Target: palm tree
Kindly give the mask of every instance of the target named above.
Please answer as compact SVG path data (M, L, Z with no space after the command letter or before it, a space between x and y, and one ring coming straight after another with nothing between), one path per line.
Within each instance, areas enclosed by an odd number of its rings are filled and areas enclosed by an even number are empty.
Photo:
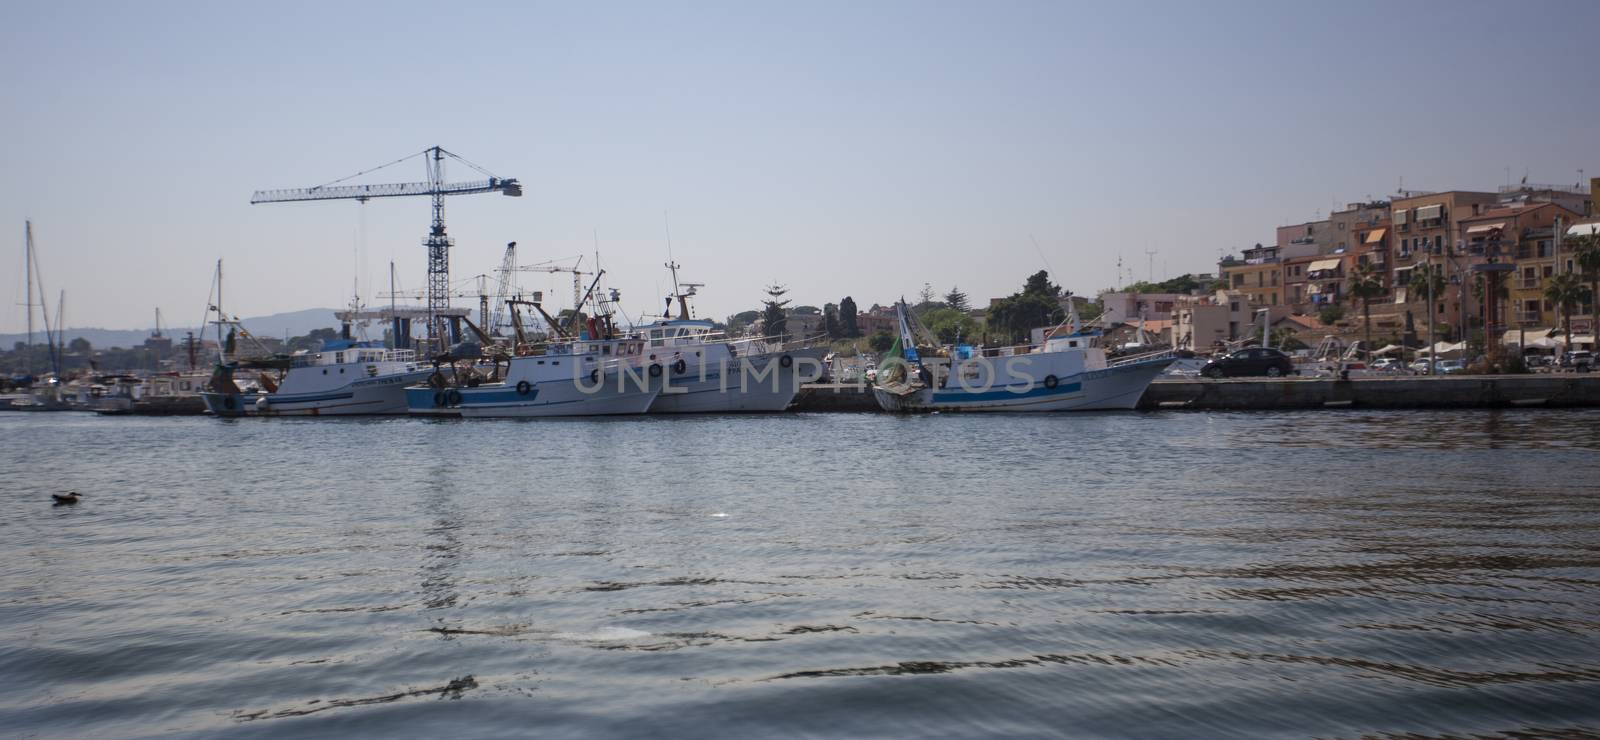
M1589 281L1589 294L1591 298L1600 297L1600 235L1591 234L1577 237L1571 240L1577 263ZM1600 306L1591 305L1591 328L1600 328L1593 326L1600 323L1593 319L1600 319L1595 313L1600 313ZM1592 302L1600 304L1600 299Z
M1409 284L1410 288L1416 295L1411 297L1412 301L1418 297L1427 302L1428 335L1427 344L1431 348L1436 341L1434 318L1437 298L1442 296L1447 286L1442 267L1429 262L1415 267L1411 273Z
M1556 305L1562 316L1566 343L1571 344L1571 320L1573 308L1591 295L1589 287L1583 285L1576 273L1562 273L1546 279L1544 286L1544 298Z
M1385 291L1381 274L1369 264L1360 264L1352 274L1348 292L1351 297L1361 300L1364 325L1364 344L1369 361L1373 350L1371 335L1370 306L1372 300L1382 296Z

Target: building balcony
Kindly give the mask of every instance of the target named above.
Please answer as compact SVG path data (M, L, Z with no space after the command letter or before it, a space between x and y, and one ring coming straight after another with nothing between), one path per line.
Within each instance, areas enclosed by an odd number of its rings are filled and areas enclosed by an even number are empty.
M1530 311L1520 310L1515 313L1514 318L1518 325L1523 327L1538 326L1543 324L1543 316L1541 312L1537 311Z

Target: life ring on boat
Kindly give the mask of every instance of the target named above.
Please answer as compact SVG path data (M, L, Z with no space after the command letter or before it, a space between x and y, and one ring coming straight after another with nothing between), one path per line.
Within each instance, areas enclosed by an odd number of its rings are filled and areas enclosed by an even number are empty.
M1059 383L1059 379L1054 375L1047 375L1043 380L1044 387L1048 389L1053 389L1057 387Z
M519 395L526 396L531 392L531 385L528 381L525 380L517 382L516 386L516 390Z
M651 364L649 367L648 373L650 377L655 378L660 377L664 371L660 364Z
M433 405L436 407L440 407L446 405L446 394L442 391L438 391L433 394Z
M462 395L459 390L452 389L446 392L446 399L449 405L455 406L460 404L462 400Z
M682 374L686 372L687 366L686 361L680 358L672 366L674 374Z
M600 371L597 369L591 371L589 377L590 383L598 383L600 379Z
M237 401L235 397L231 395L225 395L222 406L227 410L234 410L237 405Z
M792 356L786 354L781 356L779 360L780 367L787 369L793 366L793 360Z

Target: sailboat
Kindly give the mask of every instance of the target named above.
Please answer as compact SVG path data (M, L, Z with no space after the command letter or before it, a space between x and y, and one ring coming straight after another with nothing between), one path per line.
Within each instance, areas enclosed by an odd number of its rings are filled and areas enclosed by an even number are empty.
M1016 347L978 348L962 345L940 347L936 340L922 342L920 346L933 348L934 355L924 357L919 350L919 338L931 339L931 334L914 319L903 300L896 305L900 334L878 371L873 395L881 408L891 412L937 411L1072 411L1134 408L1151 382L1175 359L1168 350L1109 361L1097 331L1080 327L1075 310L1064 323L1051 330L1040 344Z
M42 280L39 271L32 225L31 221L25 221L25 270L27 290L25 301L27 321L27 341L24 351L24 372L10 380L10 385L24 391L0 396L0 409L24 411L51 411L68 410L70 406L63 395L64 380L61 364L63 352L58 330L52 330ZM46 343L51 365L51 374L43 378L35 377L32 365L35 333L34 306L39 307L44 323ZM57 322L61 318L58 307Z

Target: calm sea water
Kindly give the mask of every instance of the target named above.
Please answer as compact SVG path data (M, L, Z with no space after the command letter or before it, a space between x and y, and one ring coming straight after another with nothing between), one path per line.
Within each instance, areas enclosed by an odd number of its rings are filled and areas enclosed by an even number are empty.
M6 735L60 737L169 735L494 737L1027 736L1596 736L1600 722L1600 413L1533 411L1452 413L1112 414L989 416L814 415L549 421L115 419L73 414L0 414L0 591L0 727ZM51 507L47 494L71 488L87 494L77 507Z

